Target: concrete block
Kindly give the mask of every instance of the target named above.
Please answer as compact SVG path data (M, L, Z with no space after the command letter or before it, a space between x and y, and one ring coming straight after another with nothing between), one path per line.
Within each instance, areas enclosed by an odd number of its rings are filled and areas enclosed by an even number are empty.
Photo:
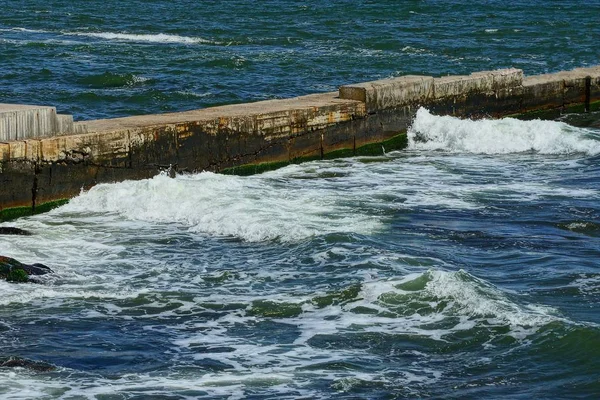
M406 75L401 77L343 86L339 87L339 96L341 99L361 101L365 103L367 112L372 113L380 110L396 108L412 104L424 104L432 98L434 81L433 77L428 76Z
M59 141L54 139L50 139L46 140L41 140L41 160L46 162L49 161L53 161L58 160L61 153L61 147Z
M9 143L9 156L10 160L25 160L26 158L27 152L26 143L23 141L13 141Z
M56 134L62 135L66 134L70 134L74 133L73 120L73 116L61 114L57 114L56 123L56 128L55 130Z
M590 79L590 100L595 101L600 100L600 66L593 66L595 67L578 68L563 74L562 75L566 76L565 81L567 87L571 88L570 92L573 92L573 87L582 87L585 92L585 79L589 77ZM568 100L570 96L566 96Z
M73 117L69 115L57 115L55 107L11 104L0 104L0 141L10 141L49 137L59 134L70 134L74 132Z
M73 125L73 129L72 133L76 135L83 134L85 134L89 132L88 127L88 125L82 122L74 122Z
M545 74L543 75L533 76L524 78L523 83L523 107L525 111L531 109L541 109L563 107L563 90L564 86L563 79L559 74Z
M593 101L600 99L600 67L591 67L587 68L580 68L570 71L562 71L557 73L526 77L523 82L524 91L523 98L523 105L525 109L537 108L557 108L569 105L575 103L584 103L586 95L586 83L588 76L590 79L590 100Z
M40 160L41 156L41 144L40 140L26 140L25 142L24 140L25 146L25 158L28 160L32 160L36 161Z
M593 78L600 78L600 66L596 66L592 67L577 68L573 70L568 72L568 73L575 75L574 76L584 77L589 76Z
M492 80L491 84L492 90L496 91L502 89L512 88L517 87L522 85L523 79L523 71L519 69L511 68L506 69L502 69L489 71L476 72L470 75L475 76L483 75L488 77L491 76Z
M586 76L578 76L575 74L569 74L564 76L563 83L563 104L566 105L573 103L585 103L586 80Z
M10 158L10 145L7 143L0 143L0 161L8 161Z
M0 121L2 121L0 131L0 140L21 140L33 137L41 137L50 135L55 131L56 109L53 107L35 106L4 104L0 104Z
M436 100L452 97L465 97L474 93L489 93L502 91L504 93L509 89L516 88L522 85L523 79L523 71L518 69L501 69L503 70L477 72L470 75L440 77L434 79L434 94Z
M454 76L449 76L434 79L434 97L436 100L454 97L465 97L470 94L475 93L487 93L493 91L493 79L492 75L482 75Z
M251 116L247 118L236 118L235 124L230 120L224 125L232 131L244 132L253 131L262 134L269 140L276 139L289 134L291 121L290 111L279 111L281 112L276 112L261 114L255 116ZM252 129L245 129L245 127L255 127Z

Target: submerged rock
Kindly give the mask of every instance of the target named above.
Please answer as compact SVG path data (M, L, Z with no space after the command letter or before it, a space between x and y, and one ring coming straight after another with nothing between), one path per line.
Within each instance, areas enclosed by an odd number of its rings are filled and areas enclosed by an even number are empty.
M33 371L40 372L46 372L51 371L56 369L56 367L48 363L43 362L39 361L30 360L18 357L14 357L0 357L0 368L25 368Z
M53 272L50 268L42 264L37 263L29 265L28 264L24 264L12 258L8 257L0 256L0 279L3 279L9 282L21 283L30 282L36 282L29 277L43 275Z
M32 235L32 233L28 231L19 228L13 227L0 227L0 235L17 235L28 236Z

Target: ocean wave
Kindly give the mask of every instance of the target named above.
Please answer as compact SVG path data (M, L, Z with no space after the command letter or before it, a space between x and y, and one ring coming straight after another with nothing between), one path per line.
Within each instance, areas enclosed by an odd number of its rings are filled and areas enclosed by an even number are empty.
M14 27L12 28L2 28L1 27L0 32L17 32L36 33L47 33L51 32L47 30L31 29L20 27Z
M176 91L175 93L185 98L204 98L208 97L213 96L213 92L202 92L202 93L189 90L183 90L181 91Z
M109 88L130 87L150 82L153 81L149 78L129 73L116 73L106 72L102 74L83 77L78 80L79 83L88 87L95 88Z
M219 42L199 37L163 33L153 34L140 34L116 32L98 32L76 31L55 31L39 29L32 29L20 27L14 27L12 28L1 28L0 32L20 32L34 34L51 34L69 36L87 37L107 40L112 41L124 41L144 43L183 44L222 44Z
M494 154L525 153L530 152L542 154L564 155L571 154L583 154L591 156L600 154L600 137L588 129L576 128L562 122L537 120L525 121L509 118L494 120L487 119L479 120L469 120L448 116L434 116L426 108L420 108L412 125L408 130L409 148L421 150L440 150L459 153Z
M343 301L331 301L324 309L317 303L315 307L303 307L305 313L292 319L303 331L298 342L306 342L320 335L358 334L365 332L399 335L416 335L442 341L450 340L450 335L457 332L483 329L488 331L487 340L493 340L499 333L520 340L534 334L542 327L554 322L570 323L559 315L556 310L548 306L535 304L522 304L517 295L513 295L464 271L445 271L433 269L423 273L411 274L399 279L376 280L363 283L353 299L348 296L349 289L336 296ZM330 320L327 315L337 315L336 319Z
M0 290L2 290L3 295L0 301L0 306L6 306L12 304L28 304L40 302L40 307L50 307L63 305L66 302L81 299L123 299L134 298L147 291L141 290L135 291L127 289L120 289L116 290L107 288L101 289L86 289L78 285L17 285L0 281Z
M170 44L174 43L183 44L220 44L217 42L199 37L192 37L161 33L157 34L136 34L124 33L102 32L64 32L65 35L82 36L108 40L140 42L157 43Z
M334 194L321 191L277 187L265 178L258 176L248 178L203 172L195 175L179 176L174 180L162 174L147 180L97 185L58 210L62 212L101 213L115 213L127 219L154 222L175 222L188 227L190 231L217 236L229 236L252 242L270 240L295 241L322 234L342 232L370 233L380 225L380 221L358 212L348 213L345 207L340 205Z

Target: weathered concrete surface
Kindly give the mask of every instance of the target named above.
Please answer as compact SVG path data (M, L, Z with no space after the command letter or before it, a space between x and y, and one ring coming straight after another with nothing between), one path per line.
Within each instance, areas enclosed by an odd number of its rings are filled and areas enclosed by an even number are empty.
M0 209L12 207L35 207L46 202L72 197L98 183L150 177L171 165L181 171L220 170L238 165L271 162L287 162L299 158L318 158L326 152L354 145L352 121L365 118L365 103L338 99L336 92L289 99L221 107L170 114L91 121L85 124L90 133L0 143Z
M341 86L339 90L339 97L343 99L356 100L366 103L367 112L372 113L382 110L410 105L426 104L433 96L433 90L434 78L429 76L408 75L391 79L387 79L358 84Z
M467 117L497 117L534 110L555 109L560 110L572 105L597 104L600 99L600 66L525 78L519 69L477 72L470 75L435 78L426 76L409 76L344 86L337 92L167 114L140 116L73 123L70 117L56 116L57 131L78 132L73 134L27 139L8 137L0 138L0 220L18 207L32 211L58 200L69 198L98 183L150 177L171 166L178 171L221 171L242 166L254 166L269 163L279 165L300 160L324 158L327 154L345 155L362 154L366 148L378 154L382 150L378 143L399 147L406 141L397 136L405 132L420 105L437 114ZM27 113L39 112L39 108L31 109L24 107Z
M476 118L485 117L497 117L516 112L521 108L521 102L523 74L522 70L512 68L493 71L487 71L477 72L470 75L441 77L434 80L434 98L427 107L434 113L444 115L451 115Z
M502 70L477 72L470 75L452 76L436 78L425 76L408 76L343 86L339 90L340 98L364 102L368 113L373 114L391 109L396 109L408 106L417 107L421 105L426 106L439 113L445 114L469 116L496 115L509 111L513 112L520 108L520 97L522 93L523 71L511 68Z
M563 108L573 104L583 104L592 102L600 99L600 66L595 67L581 68L570 71L564 71L558 73L527 77L523 80L523 97L522 110L525 111L558 108Z
M0 104L0 141L10 141L53 136L61 134L67 134L76 133L72 116L57 114L55 107L26 105L4 104ZM82 130L82 124L79 124L77 129Z
M522 70L514 69L505 69L505 70L477 72L470 75L456 76L447 76L434 79L434 96L435 100L457 97L461 97L465 98L474 94L480 94L495 93L501 90L506 89L516 88L522 85L523 78L523 74Z

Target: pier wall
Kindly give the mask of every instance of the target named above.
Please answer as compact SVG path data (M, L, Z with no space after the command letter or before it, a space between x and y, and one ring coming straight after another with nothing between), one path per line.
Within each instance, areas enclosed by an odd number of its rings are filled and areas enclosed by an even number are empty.
M361 154L380 154L384 151L406 146L406 131L418 107L425 106L434 114L473 118L494 118L537 111L595 111L600 103L600 66L525 78L519 69L477 72L469 75L437 77L415 75L342 86L339 91L293 98L219 107L175 113L79 122L73 123L71 117L58 115L53 107L0 105L0 220L44 210L99 183L148 178L163 170L186 172L209 171L239 173L252 173L276 166L306 160Z

